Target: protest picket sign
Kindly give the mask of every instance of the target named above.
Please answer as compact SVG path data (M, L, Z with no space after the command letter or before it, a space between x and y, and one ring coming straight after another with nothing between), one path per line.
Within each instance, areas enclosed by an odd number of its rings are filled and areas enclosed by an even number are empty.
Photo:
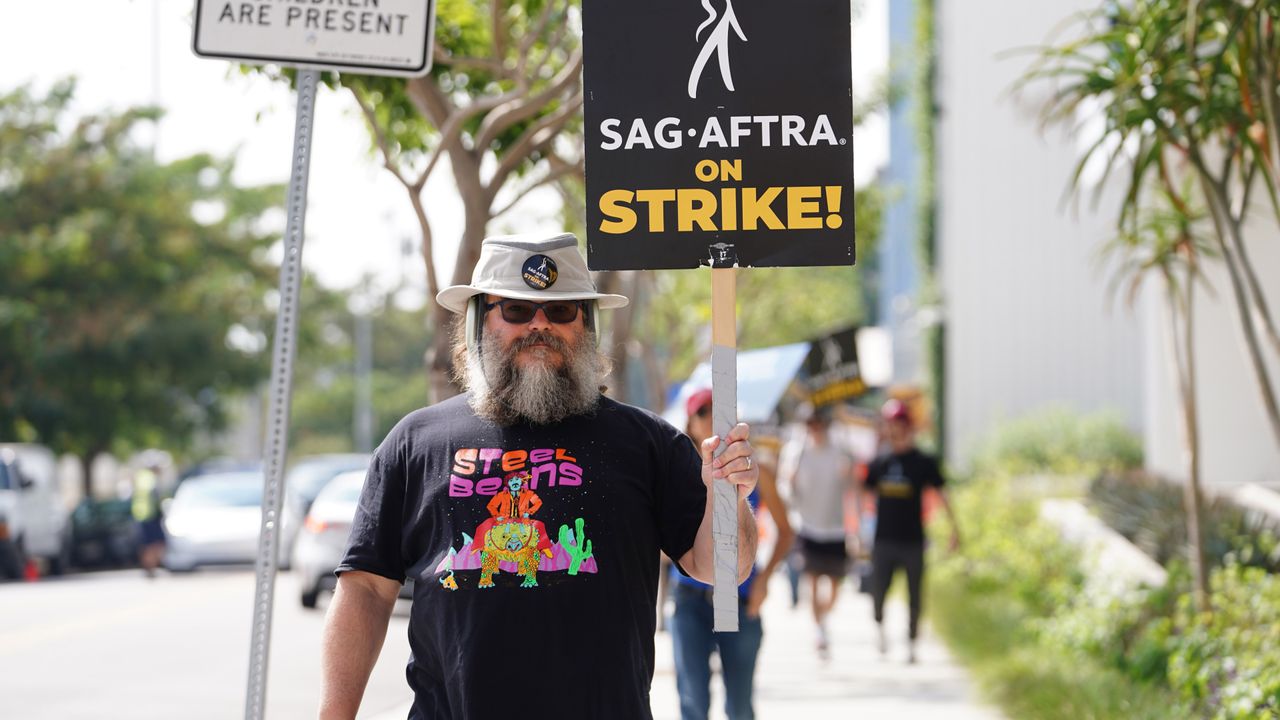
M297 68L297 101L294 144L286 206L286 225L279 283L279 302L273 343L267 431L265 440L263 508L255 567L256 581L245 710L245 720L261 720L264 712L275 576L278 564L279 536L299 298L302 281L302 256L311 142L314 126L314 104L321 70L379 75L410 76L424 75L430 69L435 0L383 0L366 7L279 3L271 0L196 0L192 48L197 56L249 64L270 63Z
M828 406L858 397L865 393L867 388L859 362L857 343L859 328L849 327L835 332L815 340L802 366L804 380L802 384L814 407Z
M588 263L593 270L636 270L711 267L713 306L713 432L724 438L736 420L735 268L854 264L853 131L850 6L848 0L794 0L785 4L754 0L649 0L583 0L587 237ZM716 631L737 631L736 555L737 547L736 496L727 482L713 483L716 572L713 600Z

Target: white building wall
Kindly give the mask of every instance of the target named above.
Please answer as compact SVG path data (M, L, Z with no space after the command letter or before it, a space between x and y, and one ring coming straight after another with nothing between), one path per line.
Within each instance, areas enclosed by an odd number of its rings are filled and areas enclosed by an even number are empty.
M1142 427L1141 339L1138 315L1108 291L1109 276L1097 258L1100 244L1112 235L1115 203L1104 201L1096 211L1085 201L1064 205L1063 201L1079 150L1061 130L1041 130L1036 96L1011 97L1011 87L1032 61L1025 49L1046 43L1063 19L1077 11L1097 5L1096 0L985 0L979 3L938 3L938 229L947 330L947 444L949 460L964 462L982 437L1001 422L1054 406L1085 412L1116 410L1136 431Z

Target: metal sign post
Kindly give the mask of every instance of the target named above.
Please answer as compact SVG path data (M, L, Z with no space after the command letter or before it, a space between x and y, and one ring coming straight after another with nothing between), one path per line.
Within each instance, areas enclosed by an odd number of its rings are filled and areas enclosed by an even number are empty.
M258 554L255 563L256 580L245 718L251 720L263 718L275 579L278 556L280 523L291 398L291 391L296 344L299 294L302 281L302 255L311 142L314 122L314 107L319 71L308 69L298 72L297 107L290 181L288 190L284 256L281 264L279 285L280 303L277 314L274 339L268 415L269 429L266 440L266 477Z
M198 56L252 64L271 62L298 68L295 131L287 205L287 218L279 286L279 301L273 346L262 515L256 573L245 719L262 720L264 712L286 457L302 271L302 254L315 102L321 69L362 74L419 77L430 70L436 0L384 0L368 9L319 7L313 4L283 5L266 0L232 3L196 1L192 49Z

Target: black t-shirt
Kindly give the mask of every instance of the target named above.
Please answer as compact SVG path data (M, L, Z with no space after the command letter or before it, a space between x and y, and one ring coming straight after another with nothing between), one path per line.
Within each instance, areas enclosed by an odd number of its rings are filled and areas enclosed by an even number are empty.
M372 459L344 561L336 571L362 570L400 581L409 576L415 581L409 635L412 656L406 673L416 698L411 718L456 720L502 718L650 718L649 692L654 666L655 603L661 550L678 559L691 548L707 502L697 452L688 438L651 413L603 398L592 413L549 426L498 426L476 417L463 395L408 415L388 435ZM513 491L509 477L522 471L530 473Z
M921 495L925 487L940 488L945 484L938 463L932 458L914 448L902 454L884 454L876 458L869 466L865 485L877 491L877 515L875 539L908 542L924 542Z

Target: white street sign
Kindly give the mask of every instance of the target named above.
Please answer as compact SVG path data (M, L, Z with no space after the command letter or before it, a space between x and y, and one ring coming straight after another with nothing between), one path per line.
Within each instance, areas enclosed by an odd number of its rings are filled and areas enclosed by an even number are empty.
M256 64L272 63L361 74L419 76L429 71L436 0L196 0L193 51L199 56Z

